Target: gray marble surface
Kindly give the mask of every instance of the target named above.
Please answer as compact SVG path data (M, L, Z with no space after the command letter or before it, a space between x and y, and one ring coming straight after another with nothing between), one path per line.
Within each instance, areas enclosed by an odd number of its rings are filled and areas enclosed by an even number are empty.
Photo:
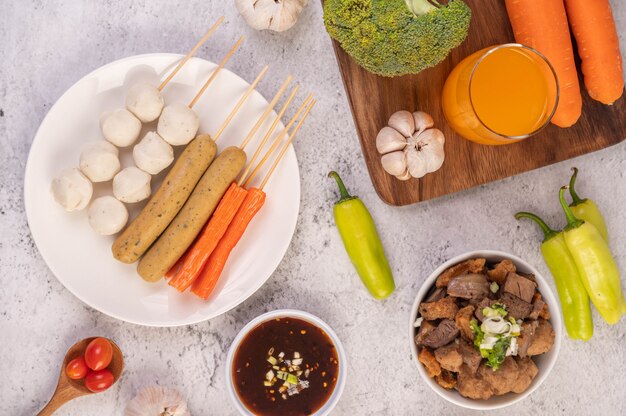
M511 215L519 208L541 212L553 224L561 220L554 191L567 180L572 164L581 168L580 192L594 198L605 213L612 235L613 247L621 271L626 270L626 144L477 188L413 206L395 209L378 200L368 177L329 40L322 25L320 2L312 0L295 28L283 34L261 33L248 28L230 1L149 1L1 0L0 11L0 273L3 277L0 287L0 415L33 415L52 393L65 350L77 339L97 334L115 339L125 352L127 366L123 380L108 392L74 401L61 409L57 415L120 415L128 401L141 386L156 384L177 387L186 394L194 415L229 415L235 412L225 392L224 362L229 343L246 322L260 314L277 308L300 308L316 314L336 329L349 355L349 379L335 415L472 414L440 399L420 378L411 357L406 331L409 310L420 284L435 267L452 256L479 248L499 249L519 255L547 273L538 250L539 234L530 224L518 225ZM250 80L262 64L272 63L272 74L259 90L268 97L289 71L320 98L296 145L301 170L302 202L296 234L284 260L269 281L256 294L235 309L211 321L187 327L159 329L136 326L115 320L82 304L57 281L39 255L29 232L23 205L23 176L29 148L37 127L58 97L83 75L104 64L123 57L150 52L184 52L220 14L226 15L226 24L201 51L200 57L220 57L239 34L247 36L246 44L228 67ZM539 414L626 415L626 319L609 329L594 311L596 326L594 339L585 344L564 340L556 367L542 387L523 402L494 414L534 415ZM335 187L324 175L331 169L338 169L351 189L369 206L376 220L399 288L391 299L379 303L368 296L351 267L334 226L331 207L336 197ZM626 43L626 1L612 0L625 53Z

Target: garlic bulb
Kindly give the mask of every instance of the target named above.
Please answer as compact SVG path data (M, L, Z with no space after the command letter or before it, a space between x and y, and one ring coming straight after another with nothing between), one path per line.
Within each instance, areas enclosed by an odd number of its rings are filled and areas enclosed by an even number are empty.
M398 111L391 116L387 126L380 130L376 138L376 145L378 152L382 155L381 162L384 170L400 180L407 180L411 178L420 178L439 169L443 164L445 156L444 149L445 139L443 133L437 129L433 129L434 121L430 115L421 111L411 113L407 111Z
M258 30L263 30L267 29L278 32L284 31L290 28L296 23L301 12L308 2L308 0L236 0L235 4L239 12L250 26Z
M180 392L174 389L161 387L145 387L128 403L123 416L190 416L186 401Z

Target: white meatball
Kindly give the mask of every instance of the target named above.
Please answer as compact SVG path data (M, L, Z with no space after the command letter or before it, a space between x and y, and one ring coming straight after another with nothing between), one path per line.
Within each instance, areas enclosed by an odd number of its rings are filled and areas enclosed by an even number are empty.
M184 104L179 103L177 104L169 105L164 108L158 122L157 133L167 142L172 145L187 145L195 136L199 127L199 119L195 111Z
M133 156L135 163L140 169L153 175L157 174L170 165L174 159L174 153L172 147L166 142L155 132L148 132L138 144L133 147Z
M90 225L97 234L104 235L111 235L120 231L126 224L128 220L128 212L124 204L111 196L102 196L94 200L90 205L88 209L88 217Z
M126 101L126 108L136 116L141 121L145 123L156 120L162 112L164 105L164 100L158 88L148 83L142 82L134 85L129 89Z
M80 170L93 182L103 182L111 180L120 169L119 150L109 142L102 140L87 144L81 153L79 162Z
M101 129L104 136L111 143L119 147L126 147L135 143L139 136L142 125L141 121L129 111L125 109L117 109L112 112L106 113L101 117Z
M61 171L53 180L51 186L51 191L56 202L64 208L68 212L77 210L81 210L85 208L91 199L93 192L93 186L89 179L82 174L78 168L72 168Z
M123 169L113 178L113 195L119 200L126 203L133 203L141 201L149 197L151 193L150 180L151 182L151 175L134 166Z

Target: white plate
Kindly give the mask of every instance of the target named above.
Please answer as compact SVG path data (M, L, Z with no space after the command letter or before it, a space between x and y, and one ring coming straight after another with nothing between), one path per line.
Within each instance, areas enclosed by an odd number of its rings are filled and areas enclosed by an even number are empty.
M206 302L189 293L180 294L163 280L157 283L146 283L135 272L136 265L119 264L111 255L111 246L115 236L105 237L96 235L89 226L86 211L68 213L55 203L50 192L51 179L62 169L77 166L82 145L101 138L99 114L123 106L128 86L139 79L157 83L182 57L174 54L149 54L126 58L101 67L77 82L53 106L42 123L33 141L25 172L25 204L28 221L35 243L48 266L63 285L86 304L110 316L133 323L151 326L175 326L195 323L212 318L237 306L262 286L280 263L290 243L298 216L300 196L299 170L294 150L290 148L266 187L267 198L265 204L232 254L213 296ZM194 108L200 116L200 133L214 133L250 84L224 68ZM178 101L188 103L216 65L202 59L192 58L163 91L166 104ZM269 103L255 90L218 141L218 149L240 143ZM270 116L246 150L250 156L272 120ZM95 194L112 194L109 182L95 187ZM124 150L121 155L123 167L133 164L130 151ZM162 178L161 174L153 179L153 191ZM131 215L136 214L144 203L131 208ZM143 128L154 130L154 122ZM264 175L257 176L256 185ZM283 128L282 123L275 133Z

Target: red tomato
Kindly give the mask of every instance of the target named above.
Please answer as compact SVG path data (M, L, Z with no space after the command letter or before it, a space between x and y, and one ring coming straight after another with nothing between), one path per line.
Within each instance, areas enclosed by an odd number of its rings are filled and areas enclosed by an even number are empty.
M84 378L87 374L89 370L86 363L84 358L82 356L74 359L69 362L66 367L66 374L70 379L77 380Z
M107 369L91 372L86 376L85 381L85 386L91 391L97 393L105 390L109 388L114 382L114 377L112 373Z
M104 338L96 338L89 343L85 351L85 362L89 368L95 371L101 370L105 368L110 364L112 357L112 347L109 341Z

